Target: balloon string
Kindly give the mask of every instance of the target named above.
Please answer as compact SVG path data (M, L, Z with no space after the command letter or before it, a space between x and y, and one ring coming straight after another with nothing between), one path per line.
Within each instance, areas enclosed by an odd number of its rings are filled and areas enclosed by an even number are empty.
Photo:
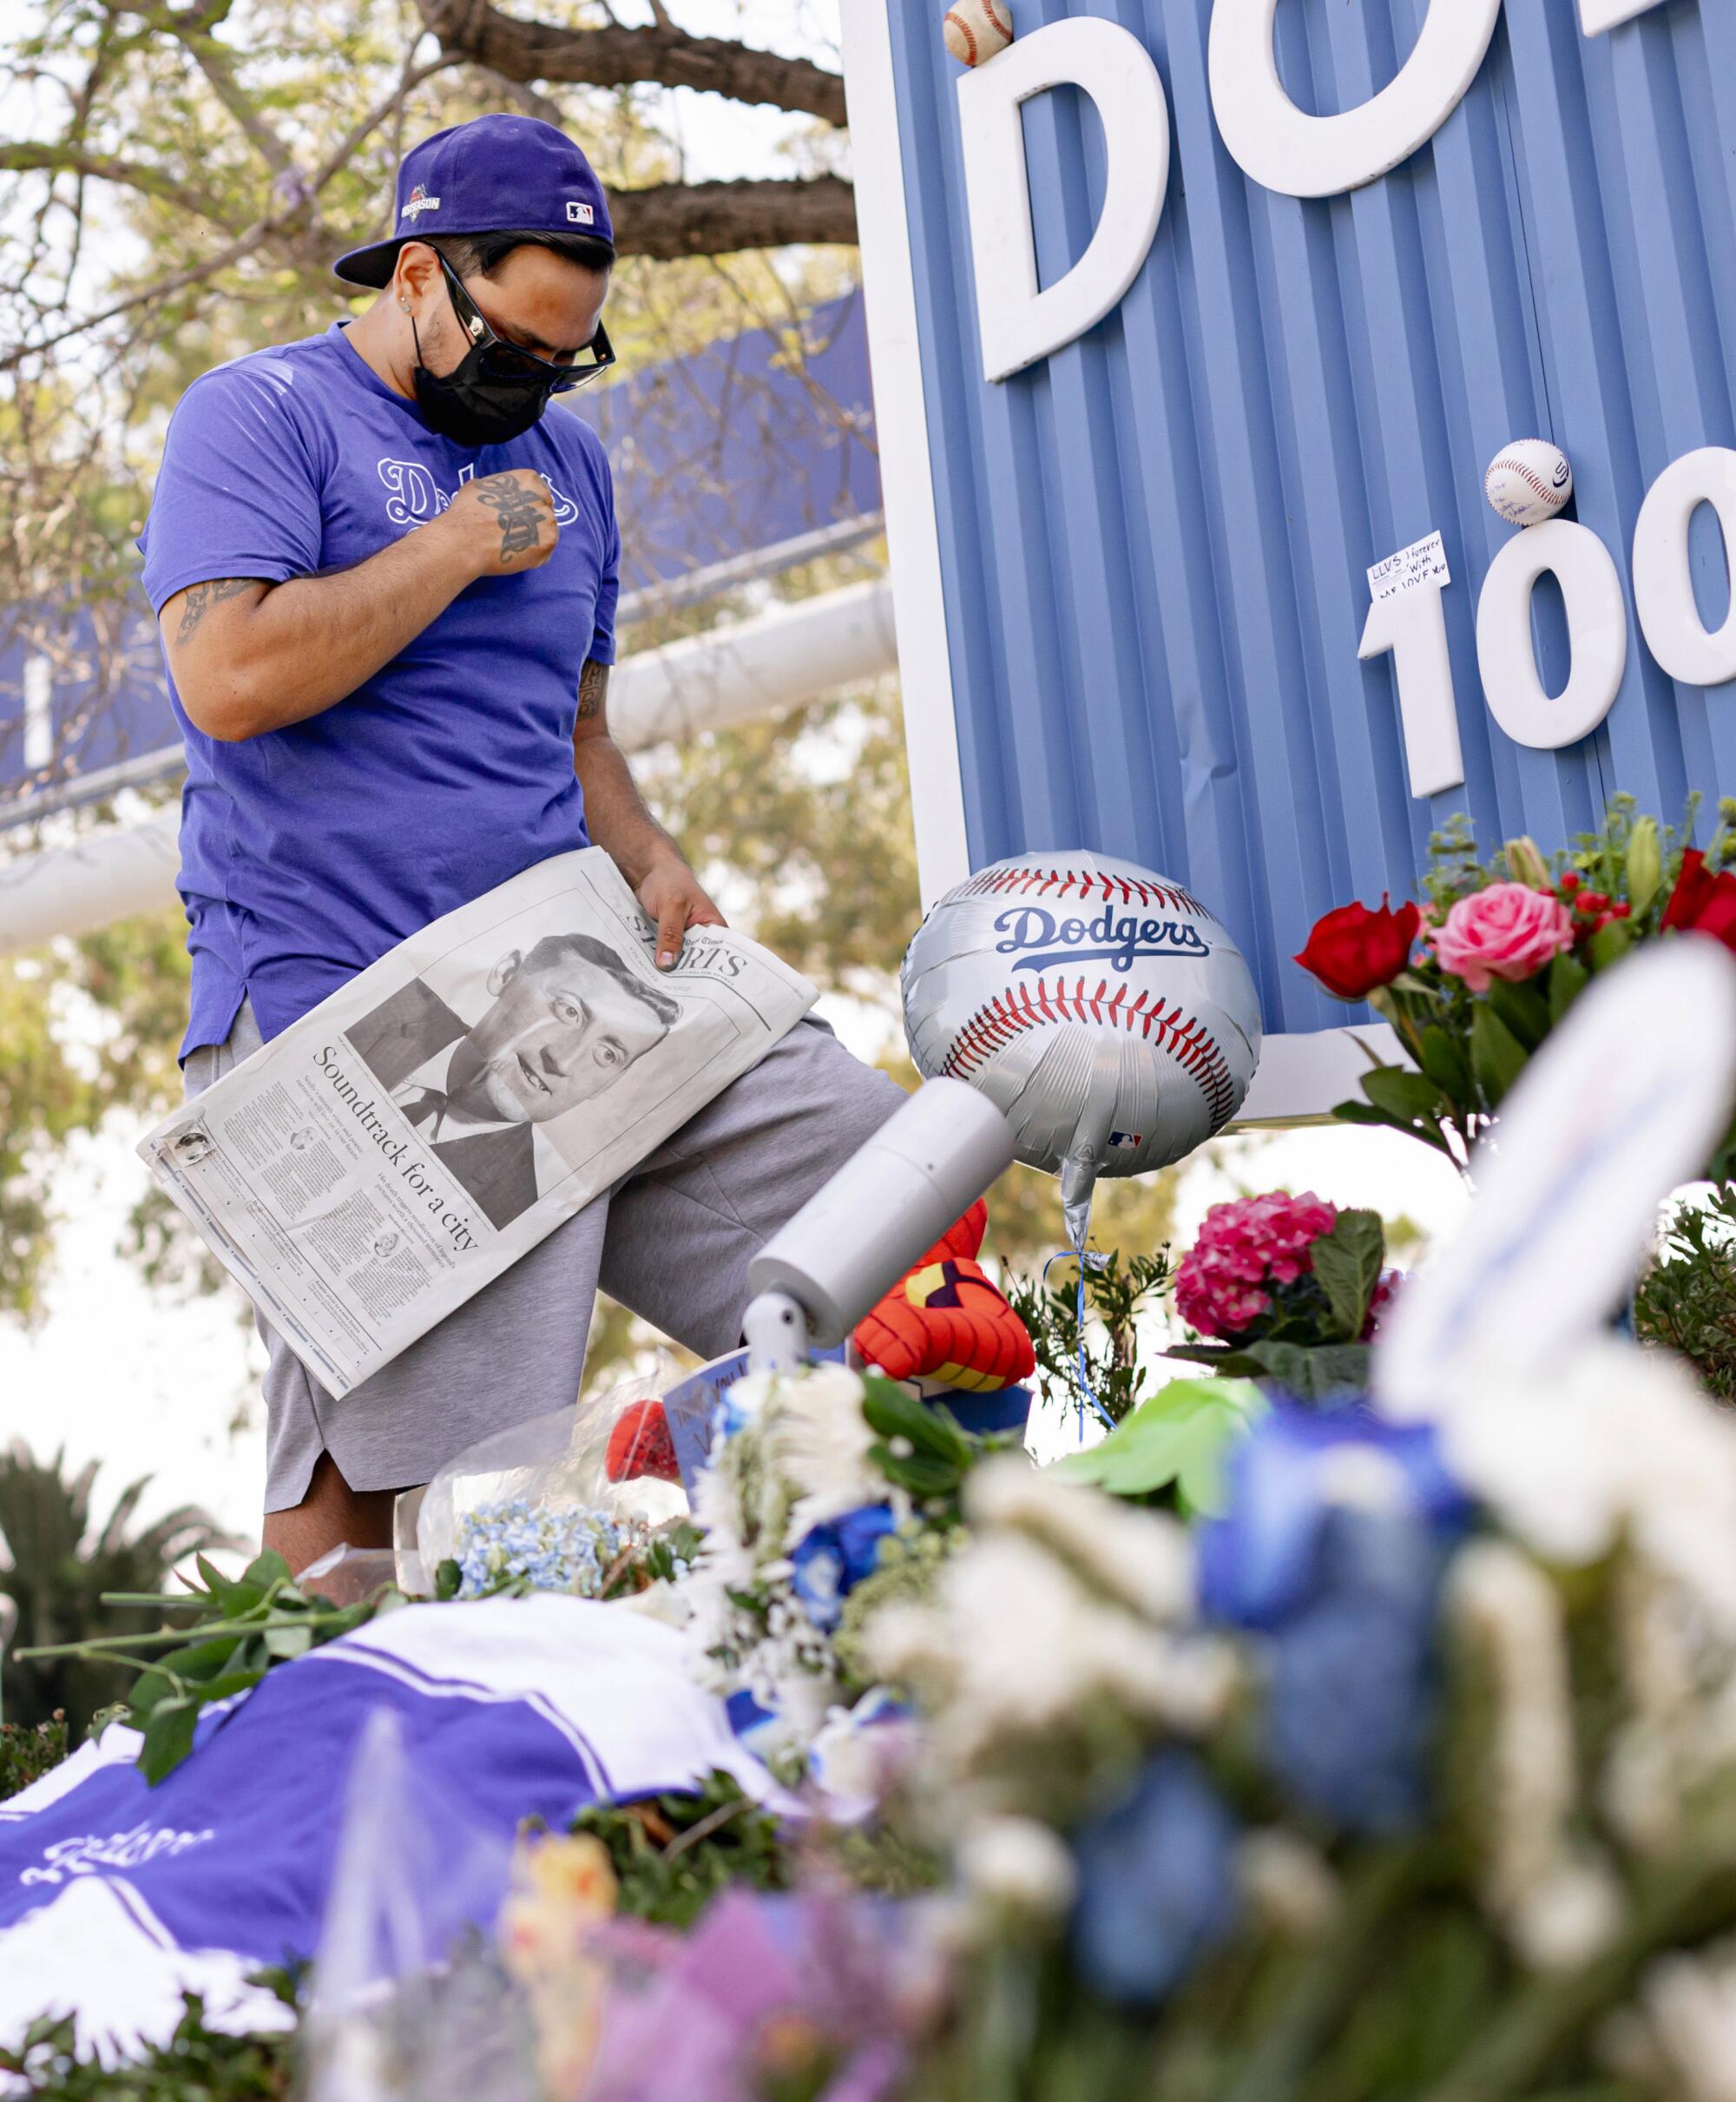
M1115 1421L1094 1392L1090 1381L1085 1345L1086 1307L1086 1274L1088 1267L1105 1267L1108 1258L1101 1255L1091 1256L1082 1247L1056 1253L1044 1266L1043 1281L1046 1288L1049 1273L1056 1262L1073 1258L1078 1262L1076 1302L1077 1367L1075 1377L1078 1395L1078 1414L1082 1440L1085 1427L1085 1409L1088 1403L1107 1429L1113 1431Z

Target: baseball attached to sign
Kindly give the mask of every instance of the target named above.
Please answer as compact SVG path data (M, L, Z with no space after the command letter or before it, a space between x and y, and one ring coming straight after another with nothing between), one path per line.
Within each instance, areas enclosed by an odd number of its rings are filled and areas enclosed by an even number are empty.
M1496 514L1510 524L1527 527L1542 524L1558 516L1573 495L1573 472L1565 454L1550 442L1535 438L1509 443L1490 465L1485 478L1485 494Z
M944 16L943 33L947 50L962 63L973 67L1002 51L1013 41L1014 31L1004 0L956 0Z
M901 972L904 1015L913 1059L924 1077L959 1077L979 1087L1011 1122L1022 1162L1061 1176L1069 1232L1081 1246L1095 1177L1141 1174L1179 1161L1220 1130L1241 1104L1259 1058L1262 1024L1250 971L1226 931L1184 887L1136 865L1088 853L1023 855L987 867L936 903L913 939Z

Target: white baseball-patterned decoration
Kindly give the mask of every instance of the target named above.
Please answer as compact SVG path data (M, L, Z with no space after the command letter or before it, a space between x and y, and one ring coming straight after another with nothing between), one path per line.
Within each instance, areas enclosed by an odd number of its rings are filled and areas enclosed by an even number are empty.
M1004 0L955 0L944 17L943 36L948 51L962 63L973 67L998 54L1013 41L1014 31Z
M984 869L941 899L927 915L905 958L902 976L904 1020L913 1059L924 1077L959 1077L981 1089L1010 1121L1022 1162L1061 1176L1069 1233L1081 1246L1096 1176L1136 1175L1177 1162L1220 1131L1240 1106L1258 1062L1262 1031L1258 1002L1246 963L1222 926L1184 887L1134 864L1089 853L1016 856Z
M1535 527L1558 517L1574 493L1572 469L1563 451L1545 439L1532 438L1516 441L1507 445L1491 464L1485 477L1485 493L1491 508L1506 522L1523 527Z

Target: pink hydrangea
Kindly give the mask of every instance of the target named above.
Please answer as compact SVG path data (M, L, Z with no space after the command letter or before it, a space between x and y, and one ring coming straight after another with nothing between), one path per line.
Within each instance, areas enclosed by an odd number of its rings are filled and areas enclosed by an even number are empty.
M1176 1305L1183 1318L1200 1334L1227 1341L1240 1334L1272 1308L1267 1285L1292 1283L1312 1269L1312 1245L1336 1225L1337 1208L1310 1191L1295 1196L1281 1191L1215 1205L1208 1210L1195 1244L1180 1263L1176 1275Z

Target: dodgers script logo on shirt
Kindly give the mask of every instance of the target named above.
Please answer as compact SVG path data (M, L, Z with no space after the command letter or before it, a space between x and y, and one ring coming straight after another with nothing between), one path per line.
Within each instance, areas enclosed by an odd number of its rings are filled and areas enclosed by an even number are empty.
M1017 956L1012 970L1036 972L1090 961L1106 962L1119 973L1128 973L1135 960L1150 957L1210 956L1211 947L1194 926L1172 919L1141 919L1131 914L1118 917L1109 906L1088 923L1080 917L1061 919L1038 906L1024 906L1000 915L993 925L1005 937L996 944L996 953Z
M378 464L378 473L387 491L386 514L390 523L399 527L416 526L444 511L454 498L442 488L431 471L419 462L383 458ZM563 527L578 518L578 507L543 475L553 498L556 523ZM457 478L460 488L475 478L474 464L461 468Z
M103 1868L137 1868L163 1855L175 1856L215 1838L214 1830L178 1831L168 1827L153 1829L142 1822L125 1831L105 1835L87 1835L51 1842L43 1851L44 1866L26 1868L19 1875L20 1883L57 1885L67 1878L94 1875Z

